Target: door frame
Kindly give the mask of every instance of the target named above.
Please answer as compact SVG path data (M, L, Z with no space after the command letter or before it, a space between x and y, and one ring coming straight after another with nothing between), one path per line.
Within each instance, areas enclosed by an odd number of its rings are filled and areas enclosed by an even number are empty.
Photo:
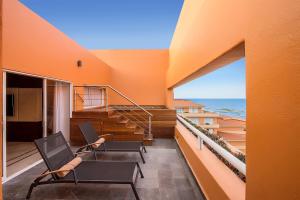
M16 71L3 68L2 73L3 78L2 83L2 125L3 123L2 132L2 183L4 183L10 180L26 171L35 166L43 161L42 159L30 165L23 169L8 177L7 178L6 157L7 142L6 139L7 138L6 127L7 123L6 118L6 102L7 86L6 82L7 78L7 73L9 73L27 76L35 78L38 78L43 79L43 133L43 137L47 136L47 80L50 80L64 83L69 84L70 92L70 99L69 97L70 105L70 118L72 117L73 105L73 83L69 81L65 80L58 79L50 77L33 74Z

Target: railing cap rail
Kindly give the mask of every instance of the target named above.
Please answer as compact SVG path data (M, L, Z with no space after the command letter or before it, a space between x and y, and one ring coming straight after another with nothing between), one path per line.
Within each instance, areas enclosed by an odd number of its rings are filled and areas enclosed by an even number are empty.
M233 166L237 169L244 175L246 175L246 164L241 161L233 155L218 144L208 137L203 133L188 122L181 116L177 114L177 117L180 122L185 125L195 134L199 137L205 142L221 156L225 159Z

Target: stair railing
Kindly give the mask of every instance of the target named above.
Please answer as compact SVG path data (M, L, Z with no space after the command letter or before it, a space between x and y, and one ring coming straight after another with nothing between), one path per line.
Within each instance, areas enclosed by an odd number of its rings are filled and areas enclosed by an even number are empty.
M144 131L145 136L152 139L152 120L153 114L152 114L127 96L121 92L109 85L84 85L82 86L74 86L74 95L80 96L83 101L83 106L77 104L76 99L74 97L75 102L73 103L74 107L74 111L80 110L95 109L103 110L108 111L115 111L116 113L129 120ZM110 99L114 96L117 98L121 98L122 105L114 105L109 103Z

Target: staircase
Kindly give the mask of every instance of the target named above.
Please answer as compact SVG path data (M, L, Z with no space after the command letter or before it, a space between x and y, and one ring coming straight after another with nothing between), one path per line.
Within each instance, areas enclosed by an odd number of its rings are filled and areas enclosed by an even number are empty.
M90 121L96 129L97 133L100 135L108 134L112 134L114 136L105 138L109 140L124 141L143 141L145 145L151 145L153 138L145 134L145 129L138 125L133 121L120 114L116 111L112 110L106 111L99 109L94 110L82 111L74 111L71 119L71 123L70 130L71 134L70 137L72 145L83 145L84 143L81 133L78 127L78 124L86 121Z
M153 138L151 132L151 122L152 114L144 109L144 108L138 105L123 94L110 86L76 86L74 89L74 110L72 114L70 129L70 137L72 145L80 145L85 144L77 124L87 121L92 122L99 135L108 134L112 134L114 137L107 137L108 140L125 141L143 141L145 145L151 145ZM108 94L113 94L125 100L132 105L109 105L108 99ZM108 90L112 90L109 93Z

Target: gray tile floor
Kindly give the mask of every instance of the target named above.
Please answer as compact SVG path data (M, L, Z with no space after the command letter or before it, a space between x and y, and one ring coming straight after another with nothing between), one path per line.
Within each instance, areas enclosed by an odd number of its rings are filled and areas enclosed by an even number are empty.
M140 163L145 177L144 179L138 178L136 183L136 187L139 195L143 200L166 200L170 199L175 200L199 200L204 199L196 182L181 154L175 141L170 139L155 139L153 146L146 147L148 152L145 154L146 164ZM130 186L124 185L81 184L76 185L70 184L55 184L51 185L40 186L34 189L32 194L31 199L80 199L84 200L103 199L108 200L112 199L117 200L128 200L135 199ZM8 182L4 184L3 191L4 199L10 199L14 200L21 199L25 199L26 194L30 184L34 179L38 175L46 169L44 164L42 163ZM123 160L140 160L138 153L110 153L98 154L98 159Z

